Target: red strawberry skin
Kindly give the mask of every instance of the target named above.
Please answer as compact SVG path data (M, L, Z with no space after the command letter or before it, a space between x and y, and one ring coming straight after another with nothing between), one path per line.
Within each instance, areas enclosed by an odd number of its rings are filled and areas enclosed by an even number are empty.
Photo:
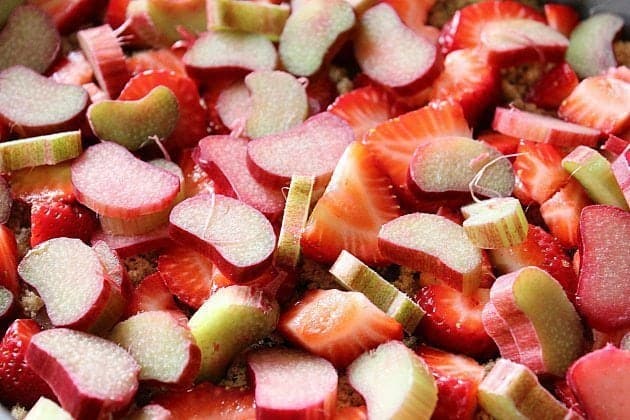
M10 326L0 344L0 402L10 407L15 404L20 404L29 407L35 403L40 396L44 396L50 399L56 399L46 383L34 372L27 366L24 357L32 336L40 332L40 327L34 320L26 319L17 319Z
M14 233L9 228L4 225L0 225L0 285L12 292L14 296L17 296L19 290L18 273L17 275L18 254L17 245Z
M60 237L78 238L85 242L89 241L97 227L97 222L93 213L81 205L73 203L68 203L61 201L44 201L33 204L31 211L31 246L33 247L49 239Z
M568 63L564 62L559 64L544 75L537 83L532 86L531 91L527 94L526 99L543 108L554 109L560 106L563 100L567 98L579 83L578 77Z
M549 26L555 29L567 37L569 37L574 28L579 22L579 16L576 10L571 7L572 6L555 3L549 3L544 5L544 13Z
M170 292L164 283L162 277L159 273L155 273L144 278L136 287L132 292L127 307L127 316L131 316L138 313L142 312L160 310L179 310Z

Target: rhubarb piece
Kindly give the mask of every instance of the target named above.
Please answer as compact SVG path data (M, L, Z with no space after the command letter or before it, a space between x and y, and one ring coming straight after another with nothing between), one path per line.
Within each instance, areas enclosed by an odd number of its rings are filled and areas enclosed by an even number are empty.
M215 109L222 123L228 128L237 133L243 130L251 110L251 96L249 90L244 82L237 81L232 85L222 90L216 101Z
M69 413L54 402L47 398L41 397L29 411L24 420L73 420L73 417Z
M310 118L300 125L282 133L256 139L248 143L248 166L253 176L263 183L280 187L288 185L293 175L314 176L316 180L315 191L327 184L333 171L345 149L354 140L354 133L348 124L340 118L330 113L324 112Z
M414 91L424 87L439 74L440 62L436 45L422 36L418 35L402 23L395 11L390 5L383 3L375 6L364 13L360 18L355 46L355 52L356 58L363 72L372 79L384 85L403 91ZM407 53L414 50L414 54Z
M378 246L383 255L394 263L406 266L419 271L430 273L441 279L445 280L448 284L468 295L477 289L481 276L481 253L467 237L462 227L444 217L430 214L414 213L399 217L383 225L378 236Z
M59 53L61 41L59 34L50 18L41 9L31 6L17 6L9 16L6 24L0 34L0 70L19 65L27 67L38 73L44 73L51 65Z
M75 158L81 154L82 150L80 130L62 133L52 134L0 143L0 172L8 172L24 168L42 165L54 165L60 162Z
M107 100L90 106L87 112L87 116L93 133L102 140L116 142L133 151L152 141L152 138L165 139L172 133L179 119L179 107L177 99L173 92L168 87L160 86L153 88L143 99L129 101Z
M256 138L281 133L295 127L304 121L308 115L308 104L305 86L291 75L280 71L259 71L249 74L245 79L245 84L251 93L251 109L247 119L245 130L246 135L251 138Z
M260 70L272 70L276 67L277 55L275 48L271 41L261 35L242 32L214 32L210 31L201 35L182 58L187 70L192 76L202 79L219 71L226 70L246 72Z
M427 365L421 358L399 341L392 341L381 345L375 349L364 354L354 361L348 368L348 375L350 383L363 397L366 403L369 418L409 418L429 420L436 406L438 390L434 379Z
M459 137L443 137L429 140L419 145L413 155L409 164L409 176L408 185L409 189L420 197L430 198L452 193L451 197L458 198L464 202L469 202L471 191L490 197L505 197L511 194L514 184L514 175L509 159L500 159L501 154L486 144L469 138Z
M109 335L109 339L127 350L140 365L139 380L187 387L192 384L200 368L201 353L187 325L187 319L184 314L168 311L150 311L135 315L116 325Z
M237 0L210 0L207 2L209 10L207 12L213 16L208 29L221 30L229 29L255 33L267 36L270 40L275 41L279 39L290 13L290 8L285 4L277 4L258 2L244 2Z
M166 45L170 45L182 38L180 28L184 31L194 34L203 32L206 28L206 0L186 0L182 1L162 0L147 0L147 12L150 20L155 27L158 33L165 38Z
M538 374L547 373L561 377L570 365L582 352L584 343L582 326L578 315L560 284L546 272L536 267L530 266L500 277L496 280L491 289L490 298L500 316L505 320L518 348L520 362Z
M10 216L13 201L11 195L12 191L6 179L0 177L0 224L5 224L8 220Z
M296 268L300 259L301 249L300 244L302 233L305 228L310 208L314 185L315 181L313 177L297 176L293 176L289 188L284 209L281 227L278 237L277 251L275 257L275 265L290 268Z
M499 359L484 379L479 386L479 392L478 396L480 406L492 416L499 420L544 418L558 420L565 419L569 410L552 396L538 381L534 373L525 366L505 359Z
M482 311L482 321L484 328L499 349L500 355L504 358L515 362L520 363L521 359L519 351L514 338L511 333L510 328L506 320L501 316L492 302L487 302Z
M630 326L630 261L627 256L627 244L630 239L630 214L614 207L597 205L586 207L582 212L580 220L580 265L578 289L576 302L579 310L591 326L602 331L612 331Z
M172 211L170 217L170 234L176 240L191 246L207 256L215 263L220 271L233 281L240 282L254 277L262 272L270 264L275 246L276 238L271 224L260 212L238 200L217 194L200 194L177 205Z
M15 306L16 301L15 297L11 291L4 286L0 285L0 322L4 321L6 317L7 319L11 315Z
M77 33L77 39L84 54L91 66L98 84L107 94L111 98L117 97L130 77L125 60L125 56L115 33L108 24L100 26L82 30Z
M283 418L296 418L325 419L332 418L336 410L337 396L337 373L334 368L327 360L304 352L286 349L270 349L252 353L248 358L248 366L251 371L255 385L256 418L261 420Z
M135 158L128 150L121 146L110 142L105 142L90 147L74 162L71 169L72 181L78 200L87 207L99 214L110 217L129 218L157 212L166 208L171 204L180 189L179 181L176 175Z
M597 144L600 137L600 132L596 130L550 117L519 110L515 108L509 109L497 107L492 125L493 129L501 133L533 142L546 143L561 147L575 147L582 145L594 147Z
M619 207L627 211L629 208L622 191L614 176L610 163L599 153L595 150L584 146L580 146L576 148L562 160L562 167L581 183L591 199L596 203Z
M630 352L618 349L609 344L604 348L585 355L573 364L567 374L567 381L571 389L577 398L581 406L585 411L588 418L598 419L613 418L622 418L627 415L630 405L627 399L622 397L617 390L626 389L630 384Z
M48 383L62 406L74 419L93 419L124 408L130 403L137 390L139 366L127 352L115 344L104 339L84 333L63 328L55 328L38 333L32 338L26 354L27 364Z
M5 70L0 75L0 119L9 125L13 131L22 137L34 136L79 128L88 99L88 95L82 88L77 86L60 84L38 74L24 66L16 66Z
M201 367L198 378L216 381L220 380L232 359L239 353L252 344L263 338L274 330L278 321L279 308L276 302L268 299L261 291L245 286L234 285L218 289L191 317L188 325L194 338L201 351Z
M112 249L103 241L96 241L92 246L92 248L95 252L104 269L105 273L122 291L123 295L128 296L131 291L131 285L127 271L116 252Z
M609 68L618 65L613 51L612 44L617 34L623 27L624 23L622 17L608 13L599 13L589 17L578 24L571 34L569 46L566 52L566 60L581 78L585 78L599 75Z
M279 41L279 54L285 69L292 74L299 76L310 76L316 73L328 58L333 56L336 51L340 46L340 41L343 37L355 24L355 16L351 6L347 2L339 0L316 0L306 2L298 8L294 9L286 22Z
M329 271L341 286L348 290L361 292L376 306L388 315L400 323L409 334L413 334L425 313L423 309L414 302L406 295L350 253L343 250Z
M227 136L209 136L200 141L193 157L215 183L226 187L224 191L261 212L272 221L277 220L282 213L285 203L285 199L280 188L270 188L261 184L251 176L247 168L247 155L248 141L242 138Z
M5 0L0 7L0 27L4 27L8 18L14 9L24 3L24 0Z
M525 240L528 230L528 223L520 202L514 198L509 197L505 198L496 198L475 203L461 208L462 214L466 219L463 224L464 230L471 241L476 247L490 249L508 247L520 244Z
M95 232L91 239L91 244L99 241L103 241L122 258L126 258L140 253L144 253L157 250L169 246L172 242L168 234L168 227L164 226L148 233L141 235L124 236L116 235L110 235L100 231Z
M169 420L173 419L173 413L169 410L157 404L149 404L132 412L126 419L129 420Z
M629 146L616 158L611 167L615 178L618 184L621 189L626 201L627 205L630 206L630 146Z

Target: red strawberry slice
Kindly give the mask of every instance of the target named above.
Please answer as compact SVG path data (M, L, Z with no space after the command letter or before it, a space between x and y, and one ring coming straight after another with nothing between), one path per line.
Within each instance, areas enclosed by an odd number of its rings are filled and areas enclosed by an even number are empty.
M446 352L427 346L420 346L416 351L428 365L435 379L438 389L438 403L430 419L437 420L467 420L472 419L477 408L477 389L484 375L484 368L473 359L467 357Z
M511 19L531 19L545 24L544 16L532 8L515 1L509 0L504 1L498 0L487 0L467 6L457 11L451 20L444 28L440 37L440 41L445 52L465 48L469 48L474 47L480 44L481 33L488 22L499 21Z
M402 326L375 306L361 292L346 292L334 289L328 290L311 290L294 306L281 315L278 325L278 330L293 343L316 355L325 358L338 368L345 367L365 351L372 349L387 341L402 339L403 333Z
M189 248L181 246L172 246L165 251L158 259L158 270L170 292L183 302L191 307L195 309L199 308L212 293L214 289L212 278L213 274L213 265L211 261L201 254Z
M305 256L326 263L333 263L341 251L345 249L368 264L377 264L386 262L377 248L377 236L381 225L401 215L397 199L392 193L390 179L375 164L366 146L354 141L347 148L341 158L323 195L315 205L301 239L302 249Z
M417 33L422 34L424 30L427 20L429 12L436 2L436 0L385 0L384 2L393 7L405 25L409 27Z
M324 111L334 101L337 96L337 90L336 85L329 76L327 69L318 73L308 78L309 82L306 87L306 91L311 115Z
M578 246L579 230L579 220L582 209L592 203L582 185L572 178L568 183L540 206L540 212L543 219L551 232L560 242L565 248L574 248Z
M561 105L563 100L567 98L579 83L578 77L568 63L563 62L553 68L539 79L531 88L526 96L526 100L532 102L542 108L554 109Z
M135 288L132 292L130 299L127 306L127 317L141 312L161 310L179 310L176 304L160 273L154 273L144 278Z
M242 390L235 388L226 388L207 383L202 383L195 386L192 390L170 391L156 398L153 402L170 411L171 418L175 420L193 419L216 420L226 419L237 420L250 420L256 418L256 412L254 404L253 390Z
M34 203L31 209L31 238L30 242L33 247L44 241L54 238L62 237L77 238L87 242L89 241L97 227L97 223L94 213L79 204L53 200L55 201L42 201Z
M470 296L465 296L459 291L445 285L429 285L423 287L416 296L416 300L426 313L419 326L423 336L431 343L447 350L468 355L474 357L490 357L497 351L493 340L487 334L483 326L481 316L484 305L489 301L489 289L478 289Z
M493 131L486 131L477 135L477 139L489 145L497 150L501 153L505 155L517 153L517 150L520 142L518 138L510 136L500 133Z
M525 198L524 202L530 199L540 204L544 203L547 200L557 191L569 181L570 175L564 169L561 164L562 156L558 150L553 146L549 144L521 141L517 151L520 155L516 157L513 166L515 174L519 181L518 198Z
M101 11L107 0L31 0L28 2L39 7L51 17L59 31L63 34L67 34L78 29L82 25L88 22Z
M59 83L68 84L72 84L80 86L87 83L91 82L93 77L93 71L90 65L81 51L71 51L55 63L50 71L50 78Z
M214 191L216 192L212 181L205 171L196 163L192 157L192 149L186 149L180 154L179 165L182 170L184 176L183 189L184 193L187 198L191 197L201 192L205 192L208 193Z
M197 86L190 78L181 76L169 71L157 71L149 70L133 77L129 80L120 94L118 100L135 100L143 98L154 88L158 86L164 86L170 89L176 96L179 104L179 120L171 135L163 142L169 152L178 152L183 148L195 146L199 140L207 135L206 112L201 106Z
M630 95L630 83L610 76L597 76L584 79L563 102L558 110L559 116L569 121L599 130L607 134L620 134L630 130L630 108L628 99Z
M611 134L604 143L601 148L604 152L608 153L607 158L612 161L622 154L626 148L630 145L630 141L625 140L621 138Z
M56 165L45 165L28 168L12 172L9 180L13 197L28 203L33 203L37 201L55 200L69 202L75 202L75 197L71 180L70 163L61 163Z
M0 225L0 286L1 286L7 289L15 296L17 296L19 291L19 286L17 270L18 258L18 253L16 239L13 231L4 225Z
M176 51L166 48L139 51L127 58L127 68L132 75L138 74L148 70L162 71L171 71L181 76L187 77L184 64L181 60L182 55Z
M367 414L367 410L366 406L346 406L344 407L338 407L333 420L368 420Z
M549 3L544 5L544 11L545 17L549 26L567 37L569 37L571 33L579 21L579 16L576 10L572 7L565 4Z
M15 404L19 404L29 407L35 403L42 396L55 400L54 395L46 383L34 372L27 366L24 357L32 336L40 332L40 327L34 320L26 319L17 319L9 327L0 343L0 402L9 407Z
M500 92L500 76L497 68L488 64L483 54L476 49L464 49L449 53L444 60L444 70L432 84L431 99L445 100L452 99L460 104L468 121L473 125L488 107L498 101Z
M339 96L328 109L328 111L344 119L352 128L355 134L355 140L361 141L367 132L381 123L393 117L392 106L386 92L373 85L357 89Z
M121 26L126 20L126 16L127 8L131 0L109 0L105 13L104 22L108 24L113 28L117 28Z

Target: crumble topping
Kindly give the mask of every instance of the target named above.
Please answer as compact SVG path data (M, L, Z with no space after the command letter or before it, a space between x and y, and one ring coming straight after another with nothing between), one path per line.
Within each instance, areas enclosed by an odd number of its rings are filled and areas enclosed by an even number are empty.
M616 58L619 66L626 66L630 67L630 41L619 40L613 43L613 51Z
M133 285L137 284L147 276L156 272L157 270L157 260L158 254L154 252L151 253L135 255L124 259L123 263L128 273L129 278Z

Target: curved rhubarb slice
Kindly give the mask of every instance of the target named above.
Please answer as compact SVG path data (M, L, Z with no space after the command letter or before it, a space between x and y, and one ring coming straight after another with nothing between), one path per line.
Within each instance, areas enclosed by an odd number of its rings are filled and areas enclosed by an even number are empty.
M306 2L298 8L293 10L285 25L279 41L279 53L283 65L290 73L300 76L310 76L316 73L324 63L327 58L332 56L338 47L339 41L355 24L355 16L351 6L347 2L339 0L315 0Z
M316 178L316 190L326 185L341 156L347 147L354 139L354 134L351 127L342 119L328 112L323 112L308 119L300 125L282 133L268 136L253 140L248 145L248 166L253 176L263 183L281 187L289 184L291 177L295 175L312 176Z
M130 75L125 62L125 56L115 33L108 24L100 26L82 30L77 33L77 39L82 50L86 58L94 71L94 75L99 85L107 94L111 98L117 97L129 79Z
M239 200L216 194L201 194L183 201L172 210L170 217L170 234L176 240L195 248L213 261L221 272L232 281L241 282L257 276L271 263L276 241L276 237L272 226L262 213Z
M0 321L4 321L5 317L8 318L8 316L12 314L16 301L14 296L12 292L4 286L0 285Z
M157 212L166 208L171 204L180 189L179 180L177 176L167 171L135 158L128 150L121 146L110 142L105 142L89 147L73 164L71 170L72 181L78 200L87 207L99 214L110 217L129 218Z
M438 390L432 374L425 362L421 358L399 341L392 341L381 345L375 349L362 355L348 367L348 377L351 385L362 395L366 402L369 418L412 419L429 420L436 406Z
M180 28L189 33L196 34L206 30L206 2L203 0L147 0L147 11L149 19L155 27L158 33L165 38L166 45L170 45L182 38L182 32L180 32Z
M505 359L499 359L484 379L479 386L478 397L480 406L496 419L500 420L545 418L552 419L563 419L568 418L569 410L552 396L539 382L535 374L525 366Z
M290 14L290 7L286 4L279 4L256 2L244 2L237 0L212 0L207 1L208 13L212 15L212 20L209 29L220 30L229 29L255 33L267 36L271 41L277 41L281 34L288 18Z
M228 128L236 132L243 129L245 125L251 109L251 96L249 90L244 82L238 81L228 87L223 89L216 100L215 108L223 124Z
M95 252L101 263L107 276L119 287L125 297L130 295L132 286L129 279L127 271L116 252L103 241L96 241L92 246L92 248Z
M618 184L621 189L626 201L627 205L630 206L630 145L628 145L622 153L616 158L611 167L615 178Z
M91 243L95 243L99 241L103 241L122 258L126 258L137 254L149 252L164 248L173 243L168 233L168 226L164 226L146 234L126 236L105 234L104 232L100 231L95 232L91 239Z
M54 165L60 162L75 158L81 154L82 150L81 139L81 135L79 131L75 131L46 135L0 143L0 172L8 172L20 169L43 165Z
M372 79L386 86L405 91L415 91L422 88L438 75L440 68L440 61L436 45L424 37L416 34L413 30L404 25L393 8L385 3L381 3L366 11L360 18L355 46L356 58L363 72Z
M598 143L601 133L597 130L571 123L555 118L519 110L515 108L509 109L498 107L495 112L494 119L492 125L493 129L503 134L534 142L545 143L549 143L555 146L566 147L575 147L580 145L584 145L594 147Z
M0 27L4 27L8 18L14 9L22 4L25 0L5 0L0 7Z
M617 61L612 46L612 44L616 36L623 27L624 23L623 19L619 16L608 13L599 13L589 17L578 24L571 33L569 46L566 52L566 60L580 77L583 78L600 75L606 70L617 65Z
M84 89L78 86L59 84L23 66L17 66L4 70L0 75L0 117L5 122L21 137L34 136L79 128L81 122L83 118L83 113L88 103L88 96Z
M522 243L527 236L528 228L528 222L518 199L508 197L506 198L496 198L475 203L461 208L461 212L466 219L463 224L464 231L473 244L480 248L491 249L509 247Z
M466 235L463 228L445 217L431 214L419 213L411 213L397 218L383 225L378 235L378 243L379 249L384 256L394 263L406 266L419 271L430 273L467 295L477 290L481 275L481 251L473 245Z
M81 420L93 419L125 408L132 400L137 390L139 366L127 352L115 344L102 338L63 328L56 328L40 332L32 337L26 356L27 365L47 382L55 394L62 407L75 418Z
M60 36L50 17L39 8L28 5L18 7L13 10L0 34L0 70L17 65L21 65L30 68L38 73L44 73L51 65L59 53L61 42Z
M255 385L256 418L262 420L271 420L281 418L306 418L315 420L332 418L336 410L338 377L335 368L325 359L300 351L288 349L270 349L251 353L248 358L248 366L251 371Z
M259 70L273 70L277 63L277 55L276 50L272 42L264 36L250 33L228 31L230 32L207 32L201 35L183 57L183 61L189 74L197 78L204 78L222 70L239 70L244 73Z
M520 353L520 362L537 373L562 376L570 365L582 352L584 343L582 326L578 315L561 285L545 271L536 267L530 266L500 277L496 280L491 289L490 298L500 316L506 321Z
M482 320L484 328L487 333L496 344L499 349L501 357L520 363L521 360L519 350L513 337L508 324L505 319L501 317L494 304L490 300L484 307L482 313Z
M381 310L400 323L409 334L414 334L419 323L425 313L423 309L406 295L357 258L348 252L343 250L329 271L336 279L340 285L348 290L358 291L362 293Z
M237 354L272 332L277 326L279 310L277 303L268 299L262 291L246 286L233 285L218 289L192 316L188 324L197 344L201 350L201 368L199 374L200 379L207 378L218 382L223 376L229 364Z

